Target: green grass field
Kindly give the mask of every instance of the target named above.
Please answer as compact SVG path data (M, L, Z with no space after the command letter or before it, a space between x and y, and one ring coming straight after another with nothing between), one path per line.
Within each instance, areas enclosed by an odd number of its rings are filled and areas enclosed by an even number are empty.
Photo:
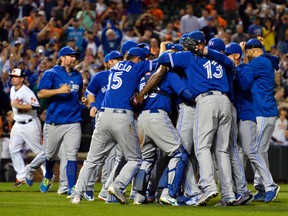
M219 201L220 197L219 196L208 203L208 206L202 207L196 207L186 206L176 207L157 204L137 205L129 204L131 205L110 204L106 204L102 201L96 200L93 202L88 202L84 200L78 205L71 205L65 195L59 195L56 193L58 185L55 183L50 191L45 194L39 192L39 183L35 183L31 188L26 185L16 189L12 188L12 183L0 183L0 216L30 216L63 215L71 216L75 215L120 216L126 216L130 215L141 216L168 216L172 215L181 216L193 215L210 216L225 216L223 215L244 216L250 215L257 216L288 215L288 184L280 184L281 190L277 199L273 202L268 204L256 202L253 202L246 206L226 207L215 207L214 204ZM95 195L97 196L101 184L97 183ZM251 185L248 186L252 189Z

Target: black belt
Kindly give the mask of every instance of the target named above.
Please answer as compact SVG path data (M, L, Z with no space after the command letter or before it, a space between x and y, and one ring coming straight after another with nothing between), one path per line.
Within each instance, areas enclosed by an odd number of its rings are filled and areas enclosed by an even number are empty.
M190 100L192 101L184 101L184 104L191 107L195 107L196 105L196 101L194 100Z
M226 93L221 93L222 92L215 93L213 91L209 91L209 92L202 93L201 96L204 97L212 95L219 95L219 93L223 94L221 95L226 95Z
M22 124L26 124L33 121L33 119L28 119L30 120L21 121L17 121L17 123Z
M113 109L113 111L111 112L121 114L126 114L126 110L122 109ZM105 109L100 109L100 112L105 112Z

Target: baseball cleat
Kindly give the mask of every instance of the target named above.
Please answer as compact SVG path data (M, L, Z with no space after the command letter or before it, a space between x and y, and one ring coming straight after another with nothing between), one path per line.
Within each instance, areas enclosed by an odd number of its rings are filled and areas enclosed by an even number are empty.
M262 192L258 191L254 194L253 201L260 202L264 202L265 200L265 192Z
M81 198L77 196L75 196L71 198L70 203L73 204L79 204L81 200Z
M166 196L161 196L159 200L161 204L168 204L174 206L179 206L179 204L175 198L165 195Z
M33 187L33 179L30 179L26 177L25 180L26 184L31 187L32 185Z
M205 206L210 199L213 198L217 197L219 193L218 191L214 191L212 192L205 192L203 195L195 205L196 206Z
M49 191L49 190L52 186L54 179L54 174L53 177L50 179L49 179L45 177L43 179L40 185L40 191L43 193L45 193Z
M234 198L226 200L222 199L216 204L214 205L217 206L224 206L222 207L227 206L235 206L234 203L236 200Z
M185 199L185 204L191 206L195 206L199 200L202 195L203 194L197 195L199 194L195 195L191 197L189 197L186 201Z
M107 197L105 201L106 204L117 203L118 203L118 200L115 198L116 197L108 193Z
M84 192L83 197L84 195L84 198L88 201L94 201L94 191L88 191Z
M68 187L67 196L66 198L68 199L72 198L72 195L75 189L73 186L70 190Z
M249 203L253 200L253 196L250 190L246 191L248 192L244 192L246 193L241 195L239 194L234 195L236 196L236 201L232 204L235 205L245 205Z
M146 199L146 197L139 193L136 193L134 197L134 201L133 204L137 204L138 205L143 204L147 202Z
M107 190L102 188L98 195L98 199L104 201L106 201L108 195L108 191Z
M13 188L17 188L23 186L21 185L25 184L25 180L18 180L18 178L14 184L13 183Z
M112 186L109 186L108 191L110 194L114 195L116 199L117 199L119 203L124 204L129 204L128 200L127 200L121 191L117 189Z
M66 187L60 187L57 192L58 195L65 194L67 194L68 190L68 188Z
M275 197L277 197L280 190L280 186L278 186L273 190L265 192L265 203L267 203L271 202L277 198Z

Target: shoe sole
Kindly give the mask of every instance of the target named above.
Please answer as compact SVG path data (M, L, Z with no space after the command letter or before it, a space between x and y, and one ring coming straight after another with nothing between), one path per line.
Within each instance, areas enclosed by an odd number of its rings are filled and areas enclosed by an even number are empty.
M30 185L29 180L27 182L27 179L25 179L25 183L30 187L34 186L33 185L33 180L31 184Z
M219 193L220 192L212 192L209 194L208 195L205 199L201 199L200 197L200 200L194 205L197 206L206 206L208 201L213 198L217 197Z
M280 190L280 186L279 185L276 191L276 194L272 200L267 202L265 200L265 203L268 203L274 201L277 197Z
M117 190L114 189L114 187L109 187L108 190L109 193L115 196L115 197L118 201L119 203L124 204L129 204L128 200L125 198L123 194L121 194L121 192Z
M98 199L102 201L105 201L106 203L106 198L99 195L98 194Z
M22 182L17 185L13 185L13 188L17 188L22 186L22 185L26 183L27 182Z

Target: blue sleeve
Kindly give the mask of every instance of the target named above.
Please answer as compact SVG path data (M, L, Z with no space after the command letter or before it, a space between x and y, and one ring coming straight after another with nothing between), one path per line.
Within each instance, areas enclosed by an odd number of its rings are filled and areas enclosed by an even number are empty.
M37 92L38 92L43 89L52 89L52 87L53 73L51 71L48 71L44 72L44 73L38 85Z
M152 63L152 61L150 60L147 60L143 61L139 63L137 63L137 67L138 66L140 67L138 71L139 71L138 76L140 79L148 72L153 70Z
M226 69L229 71L232 71L234 68L234 64L232 60L225 55L219 52L208 48L208 56L207 54L208 58L209 58L216 61L217 62L221 65Z
M180 51L181 52L172 52L174 53L169 52L165 52L158 58L159 64L164 65L170 68L178 67L180 68L184 68L187 66L187 62L189 62L193 61L193 58L191 58L192 54L192 53L185 51L184 52Z
M188 86L176 73L170 72L166 74L166 79L169 79L169 82L172 89L177 95L186 100L192 100L194 97Z
M101 87L101 82L100 75L101 77L101 72L99 73L97 73L93 76L91 81L90 81L86 90L88 93L89 94L94 95L92 96L96 96Z
M162 65L166 66L170 68L171 67L171 63L167 52L166 52L162 54L161 54L158 59L159 64Z
M236 68L236 74L235 81L237 86L246 91L247 90L251 89L253 84L253 71L247 66L239 66L237 67Z

